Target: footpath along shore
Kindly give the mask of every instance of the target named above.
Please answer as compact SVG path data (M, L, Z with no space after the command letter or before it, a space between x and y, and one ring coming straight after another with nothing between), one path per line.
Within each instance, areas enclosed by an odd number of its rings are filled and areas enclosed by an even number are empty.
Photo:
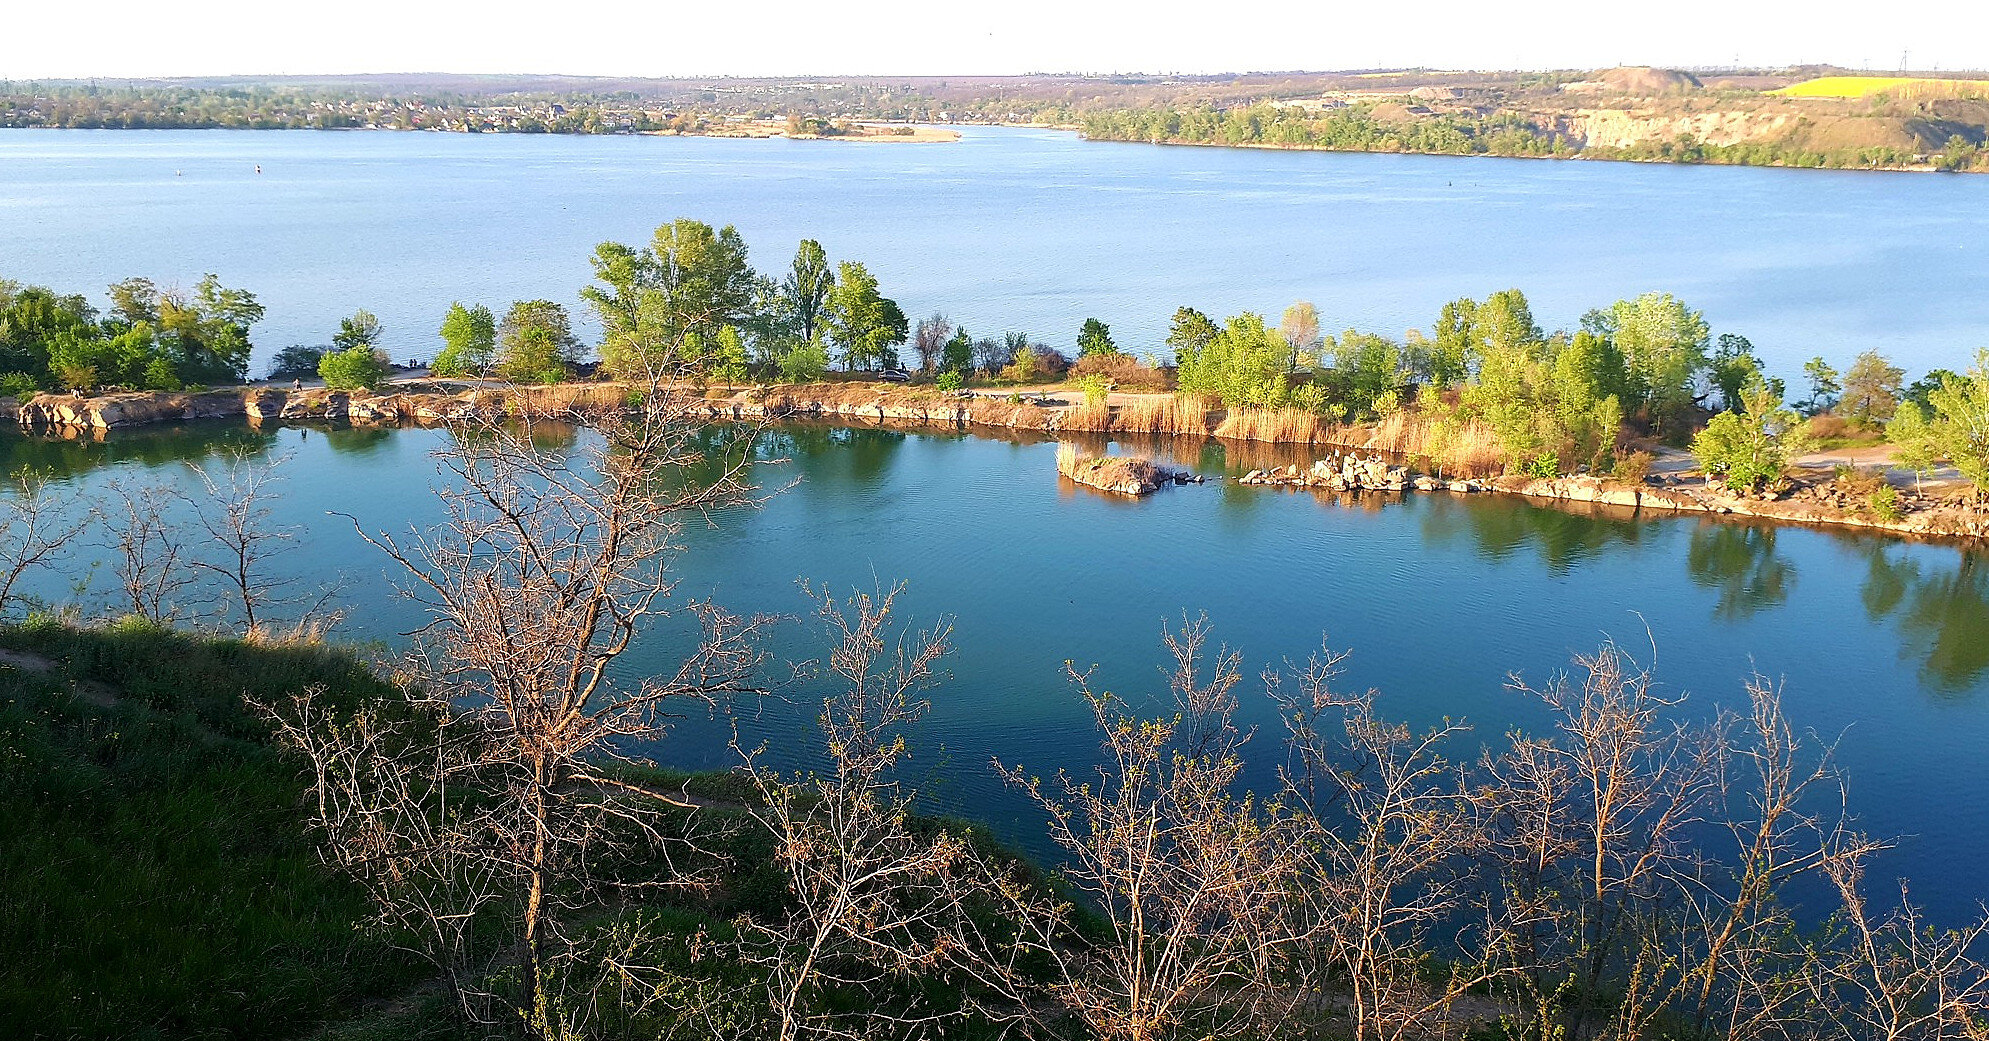
M1898 516L1885 516L1819 482L1814 487L1800 483L1778 496L1738 496L1700 477L1671 473L1633 482L1583 475L1546 479L1515 475L1461 479L1421 473L1373 448L1367 428L1346 427L1333 440L1286 444L1318 452L1311 461L1250 469L1239 483L1336 492L1506 494L1552 504L1600 509L1700 514L1735 519L1855 528L1913 537L1971 540L1989 538L1989 513L1972 501L1930 498L1905 493ZM191 393L129 392L86 397L43 394L24 402L0 398L0 420L13 421L26 431L99 438L117 428L205 419L246 419L253 423L345 423L355 425L434 425L478 417L524 416L575 419L626 403L631 387L609 382L527 386L429 379L394 383L378 393L254 386ZM1207 439L1213 436L1215 412L1202 433L1123 430L1112 424L1125 405L1088 405L1036 395L948 393L884 384L827 383L792 386L716 388L701 392L704 417L716 421L820 420L924 429Z

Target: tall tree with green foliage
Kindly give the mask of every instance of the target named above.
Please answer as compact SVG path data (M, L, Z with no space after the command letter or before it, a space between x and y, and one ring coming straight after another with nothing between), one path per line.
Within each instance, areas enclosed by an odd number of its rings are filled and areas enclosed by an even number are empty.
M1177 365L1189 365L1194 363L1205 348L1213 341L1220 331L1214 322L1205 314L1193 308L1183 307L1177 309L1170 322L1169 331L1164 341L1174 353Z
M1753 382L1766 380L1765 372L1751 342L1740 334L1726 333L1720 335L1710 361L1708 377L1719 394L1722 408L1729 411L1742 407L1742 393Z
M363 347L377 347L383 333L383 328L376 316L361 308L351 316L341 320L339 329L332 338L333 347L340 351Z
M1932 413L1928 434L1934 451L1951 462L1979 491L1989 491L1989 348L1977 352L1974 364L1965 375L1947 380L1928 396Z
M782 280L781 289L790 312L793 331L801 340L813 340L825 332L824 319L829 295L835 284L836 277L819 242L805 238L799 244L789 270Z
M1257 314L1247 312L1229 319L1224 326L1208 333L1201 327L1207 318L1184 308L1175 317L1181 343L1177 346L1179 390L1189 393L1213 395L1229 408L1253 407L1272 408L1288 404L1292 398L1287 377L1289 344Z
M1821 356L1815 356L1803 365L1804 376L1809 385L1810 394L1805 404L1806 411L1814 415L1830 410L1836 404L1841 388L1838 371Z
M1868 426L1881 426L1892 418L1903 395L1904 370L1892 364L1875 350L1866 350L1857 356L1843 378L1842 395L1835 411L1846 418Z
M757 284L747 260L747 246L732 225L719 230L697 220L681 219L657 228L650 246L640 249L613 242L599 244L592 259L597 284L584 288L581 295L595 309L603 324L602 367L622 377L678 374L650 372L658 364L680 368L689 363L680 350L689 335L711 344L724 326L742 324L748 317Z
M432 363L431 370L438 377L487 372L494 360L496 347L496 321L490 309L482 304L465 305L459 301L452 303L439 329L444 346Z
M1080 357L1089 357L1120 353L1112 338L1108 325L1097 318L1087 318L1082 325L1077 338L1077 345Z
M517 383L557 383L566 379L569 365L579 345L571 330L570 319L563 305L547 300L515 301L499 325L498 338L500 349L497 371L507 379Z
M1606 310L1592 311L1582 320L1585 331L1608 338L1624 359L1627 376L1622 403L1629 412L1643 411L1660 434L1674 432L1685 424L1694 399L1693 385L1706 366L1710 330L1702 314L1668 294L1652 292L1631 300L1619 301Z
M838 265L835 285L829 291L826 309L830 339L842 350L845 370L876 368L895 364L895 345L903 343L909 333L908 322L896 303L880 295L878 283L862 263L843 262Z

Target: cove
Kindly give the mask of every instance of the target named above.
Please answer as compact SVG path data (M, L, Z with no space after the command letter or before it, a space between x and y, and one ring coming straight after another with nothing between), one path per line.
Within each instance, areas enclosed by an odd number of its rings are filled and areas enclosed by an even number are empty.
M1242 651L1247 675L1329 645L1352 651L1342 683L1380 689L1387 714L1417 724L1461 717L1484 743L1544 718L1503 685L1514 672L1537 684L1610 637L1647 663L1695 716L1738 703L1751 670L1781 681L1792 720L1839 744L1861 826L1900 839L1873 877L1909 876L1916 896L1945 921L1960 918L1982 894L1975 866L1989 857L1989 761L1979 754L1989 733L1989 570L1967 549L1853 534L1679 517L1591 516L1495 496L1340 497L1235 484L1249 460L1215 442L1181 448L1170 461L1228 481L1168 490L1138 502L1093 493L1057 479L1054 442L799 424L771 430L758 446L757 483L777 493L761 508L687 523L674 569L682 596L711 596L734 610L804 614L801 577L838 589L909 582L902 607L920 623L951 617L959 646L915 750L913 769L937 779L941 808L986 820L1040 850L1040 823L987 769L991 756L1043 773L1087 770L1097 749L1087 715L1063 677L1067 659L1140 706L1162 695L1160 633L1165 622L1206 611L1219 637ZM338 582L348 616L334 637L392 648L422 620L339 511L371 530L403 532L436 520L431 453L449 436L444 430L269 428L204 423L114 433L102 441L0 437L0 462L51 468L84 494L101 498L112 480L159 479L194 487L189 461L209 465L229 446L265 458L290 455L275 518L301 532L280 573L311 589ZM654 754L673 767L730 766L722 723L692 718ZM104 605L109 585L96 547L87 547L36 591L49 601ZM804 731L815 694L802 688L748 716L749 735L785 738ZM666 622L629 657L627 668L652 671L668 660L678 636ZM798 624L787 626L774 650L787 657L820 654L821 643ZM1246 697L1243 714L1269 748L1274 720L1264 699ZM547 425L543 445L561 451L589 433Z

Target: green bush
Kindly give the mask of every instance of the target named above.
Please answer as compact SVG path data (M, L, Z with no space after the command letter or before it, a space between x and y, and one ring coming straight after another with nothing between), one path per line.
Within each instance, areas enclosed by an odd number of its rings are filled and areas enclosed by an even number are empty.
M328 352L319 362L318 371L328 387L341 390L376 389L392 372L391 362L384 353L376 348L362 345L350 349Z
M964 379L958 371L949 369L939 373L935 381L935 385L938 389L949 393L956 392L962 389L964 385Z

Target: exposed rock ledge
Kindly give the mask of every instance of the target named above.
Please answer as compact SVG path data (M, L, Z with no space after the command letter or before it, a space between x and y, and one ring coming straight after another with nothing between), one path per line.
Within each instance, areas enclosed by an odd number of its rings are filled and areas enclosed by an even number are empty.
M433 381L396 384L389 393L365 394L322 389L238 388L192 393L131 392L88 397L42 394L22 403L0 398L0 416L29 429L105 429L163 422L244 417L254 421L326 421L370 425L431 424L475 416L529 415L568 416L617 407L627 400L628 387L612 383L585 383L535 387L515 387ZM1507 493L1555 502L1639 511L1690 512L1782 522L1870 529L1913 537L1989 538L1989 512L1966 505L1917 511L1896 519L1826 505L1735 496L1706 485L1652 487L1581 476L1547 480L1521 477L1458 481L1419 475L1377 457L1338 453L1304 471L1294 466L1249 473L1240 483L1352 491L1430 491ZM708 418L737 420L811 418L965 429L972 427L1057 432L1074 410L989 397L909 396L834 384L814 387L762 388L707 396L703 408Z

